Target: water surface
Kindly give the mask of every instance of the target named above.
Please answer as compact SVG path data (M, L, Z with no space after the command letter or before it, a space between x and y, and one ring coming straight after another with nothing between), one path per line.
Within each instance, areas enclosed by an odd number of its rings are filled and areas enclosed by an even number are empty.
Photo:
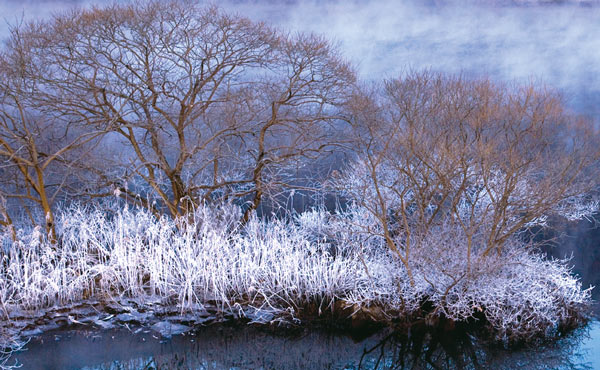
M593 321L587 328L579 330L557 341L534 347L510 350L487 346L464 332L442 333L413 333L409 336L380 333L361 341L355 341L347 336L314 330L290 335L275 334L256 327L212 326L194 332L165 339L150 331L133 334L125 329L101 331L88 330L58 331L47 333L31 341L26 351L16 356L26 369L384 369L439 368L509 369L522 367L536 369L599 369L600 363L600 321Z

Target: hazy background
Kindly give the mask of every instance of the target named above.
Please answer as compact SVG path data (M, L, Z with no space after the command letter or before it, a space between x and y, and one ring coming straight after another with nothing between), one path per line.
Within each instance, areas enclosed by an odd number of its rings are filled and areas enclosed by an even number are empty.
M600 0L576 1L500 1L496 0L462 1L397 1L387 0L365 1L227 1L218 3L225 8L253 18L280 25L292 31L306 31L322 34L338 43L342 53L356 65L362 77L376 79L396 76L405 70L426 68L469 75L488 75L499 81L515 81L540 80L561 90L574 110L600 118ZM26 19L42 18L75 5L86 7L108 3L100 0L19 0L0 0L0 16L4 19L0 26L0 37L6 37L8 30L7 23L14 24L22 17Z

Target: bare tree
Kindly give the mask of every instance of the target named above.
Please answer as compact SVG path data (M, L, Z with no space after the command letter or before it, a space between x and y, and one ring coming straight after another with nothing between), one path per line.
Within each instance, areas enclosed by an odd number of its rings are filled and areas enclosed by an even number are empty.
M17 238L16 232L12 218L8 212L7 203L6 197L0 189L0 216L2 216L2 220L0 220L0 226L7 228L11 236L12 240L16 240Z
M104 131L94 130L83 130L68 120L43 115L31 102L30 97L36 95L36 86L21 76L18 67L13 69L5 59L0 59L0 64L4 66L0 73L0 155L2 170L7 176L3 176L1 198L3 202L0 208L4 218L0 225L12 228L12 219L9 214L5 198L17 198L35 225L40 221L35 217L41 210L44 226L51 240L55 240L56 234L54 220L53 205L71 178L70 173L73 167L82 155L81 149L101 135ZM37 205L37 210L30 210L30 205Z
M250 199L249 211L256 208L265 194L276 185L285 186L286 167L301 158L313 157L322 151L332 137L330 127L338 114L336 108L343 100L355 75L327 42L318 37L299 35L290 36L244 18L224 14L214 7L203 7L191 1L151 2L74 11L44 23L30 24L15 31L9 55L26 55L24 69L30 79L40 86L36 99L57 113L93 126L115 123L112 131L120 138L115 147L122 149L121 164L145 182L173 217L185 214L201 202L224 196ZM120 179L113 178L112 183L125 195L128 189L122 187ZM98 174L109 180L108 172Z
M337 56L328 42L319 37L299 35L283 39L277 50L277 57L274 61L270 78L259 89L259 95L253 100L256 119L249 121L250 132L247 149L250 155L251 183L248 193L252 194L251 206L245 214L243 219L247 220L250 211L257 208L263 196L275 188L289 186L295 181L293 167L306 165L306 160L313 162L317 159L321 158L326 149L332 149L342 141L339 133L340 109L349 96L349 88L354 81L354 75L350 67Z
M543 225L548 214L559 214L573 219L591 215L597 207L597 202L590 198L590 191L597 187L599 150L597 135L588 123L567 113L556 93L535 86L515 87L496 85L487 80L473 80L425 72L409 74L403 78L387 81L382 88L358 95L353 102L351 119L356 127L358 161L338 181L338 186L376 218L378 227L366 230L384 239L387 246L398 255L412 280L410 257L414 250L433 248L430 236L453 225L461 239L457 246L464 245L467 250L466 273L470 270L474 251L480 259L495 251L500 255L505 244L520 231L534 225Z

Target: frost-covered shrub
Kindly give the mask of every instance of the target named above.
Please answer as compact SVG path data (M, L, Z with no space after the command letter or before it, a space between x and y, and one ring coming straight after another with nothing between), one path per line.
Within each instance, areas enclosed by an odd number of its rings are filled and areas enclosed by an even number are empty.
M349 209L335 218L334 239L360 246L361 255L376 255L386 248L395 261L389 274L395 278L399 298L417 297L416 313L434 321L437 316L459 321L485 319L500 340L527 339L581 322L589 296L570 275L564 262L544 260L534 252L533 241L525 242L522 233L532 228L549 227L547 220L555 215L570 220L591 217L598 209L598 136L591 124L572 115L565 110L558 95L547 89L534 85L514 87L499 85L485 79L469 79L425 71L409 73L357 94L349 104L352 132L355 138L354 158L331 182L335 190L351 203Z
M142 304L160 301L177 307L182 311L193 311L209 303L227 312L236 312L244 305L297 316L305 308L317 309L317 314L345 306L355 313L375 306L379 308L374 320L429 318L442 317L458 321L484 319L498 339L512 340L553 333L559 327L571 325L584 317L591 296L569 272L564 261L548 261L525 249L517 239L512 240L501 254L484 255L481 250L474 249L471 265L467 263L464 239L460 230L446 225L422 239L421 247L411 253L412 279L404 265L388 247L382 235L365 232L364 225L372 225L371 232L380 230L372 214L355 205L343 212L331 213L318 209L286 219L263 220L253 216L245 223L239 222L240 209L232 204L218 207L199 207L193 216L175 220L164 217L157 219L147 210L124 208L109 215L93 208L70 208L58 215L59 242L53 245L39 232L23 233L2 252L0 270L0 313L8 318L12 312L62 306L91 298L100 301L129 296Z
M27 342L20 340L18 333L13 332L9 332L0 324L0 370L6 370L19 368L21 367L16 360L12 359L11 356L14 352L21 350Z
M360 260L351 253L335 256L329 243L319 238L309 229L306 219L300 216L295 220L274 220L269 222L253 217L243 225L238 222L241 211L236 206L226 205L219 208L198 207L194 216L174 221L164 216L159 221L150 213L142 209L130 210L126 208L109 217L96 209L73 208L58 215L60 235L59 244L53 245L42 238L33 236L12 243L2 258L8 262L2 265L0 286L4 304L30 309L64 304L89 297L106 295L155 296L171 298L184 310L207 301L216 301L228 307L241 300L270 305L298 306L311 301L330 302L353 292L361 296L371 285Z
M408 73L398 78L388 80L370 90L358 92L349 105L354 143L354 160L332 181L333 187L354 205L353 216L342 220L364 243L385 244L402 265L412 286L417 290L424 278L433 298L441 288L444 298L457 286L485 273L490 260L499 266L512 263L513 250L532 246L518 241L519 234L533 227L548 227L548 217L557 216L571 220L589 217L598 210L598 136L592 124L569 113L556 93L541 86L506 86L484 79L473 79L425 71ZM503 257L494 261L494 254Z

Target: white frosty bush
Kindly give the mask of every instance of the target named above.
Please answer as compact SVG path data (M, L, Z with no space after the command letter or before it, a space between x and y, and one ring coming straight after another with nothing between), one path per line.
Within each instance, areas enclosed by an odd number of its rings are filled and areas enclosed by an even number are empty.
M411 257L415 284L410 283L405 267L389 250L382 238L363 232L363 226L369 223L376 226L369 213L357 207L350 207L347 212L336 214L315 210L298 215L291 219L266 221L253 217L245 224L239 224L240 209L229 204L219 207L199 207L193 216L175 221L165 217L158 220L147 211L124 209L109 215L92 208L70 208L58 216L59 242L54 246L41 235L19 233L20 239L2 250L0 269L0 314L8 319L12 312L61 306L91 298L103 300L124 296L134 297L139 302L155 302L157 298L174 305L183 311L197 309L208 303L217 304L222 310L232 312L242 305L296 314L306 307L317 307L319 313L334 309L338 300L355 311L377 305L383 314L377 320L443 316L456 321L475 320L483 316L499 339L527 338L539 334L547 334L581 314L590 300L590 290L583 290L563 261L548 261L523 249L517 242L502 255L474 256L479 262L466 267L464 247L455 244L458 238L446 229L426 243L431 248L417 250ZM425 302L434 308L423 313Z
M304 217L299 216L296 222L278 221L265 222L254 217L242 227L237 222L240 210L232 206L225 206L219 209L199 208L192 218L175 222L165 217L158 220L144 210L131 211L126 208L109 217L95 209L71 209L58 216L61 238L56 246L35 235L14 242L3 254L4 263L1 268L0 292L3 306L30 309L59 305L93 296L113 295L156 296L174 299L183 310L209 301L216 301L227 307L240 300L254 302L264 305L297 306L313 301L328 302L344 297L351 292L368 292L371 285L359 259L351 255L333 256L331 246L311 233ZM372 263L388 262L379 260Z
M516 236L507 241L502 252L485 255L482 248L473 248L470 264L467 258L466 239L461 229L449 224L441 224L423 237L418 248L413 249L410 256L410 265L413 270L414 284L410 284L404 265L394 258L387 269L388 278L395 279L397 292L384 300L385 304L398 307L400 303L407 303L408 313L414 313L421 308L425 302L432 306L431 311L423 314L428 318L441 317L455 321L474 321L484 318L496 339L506 341L528 340L538 336L553 336L559 328L572 327L585 321L591 301L591 288L583 290L578 279L573 276L566 260L547 260L535 250L530 248ZM360 222L368 219L368 213L358 207L352 208L337 221L346 225L346 239L359 242L369 259L388 249L375 221ZM366 233L365 224L371 224ZM374 275L376 280L386 278Z

